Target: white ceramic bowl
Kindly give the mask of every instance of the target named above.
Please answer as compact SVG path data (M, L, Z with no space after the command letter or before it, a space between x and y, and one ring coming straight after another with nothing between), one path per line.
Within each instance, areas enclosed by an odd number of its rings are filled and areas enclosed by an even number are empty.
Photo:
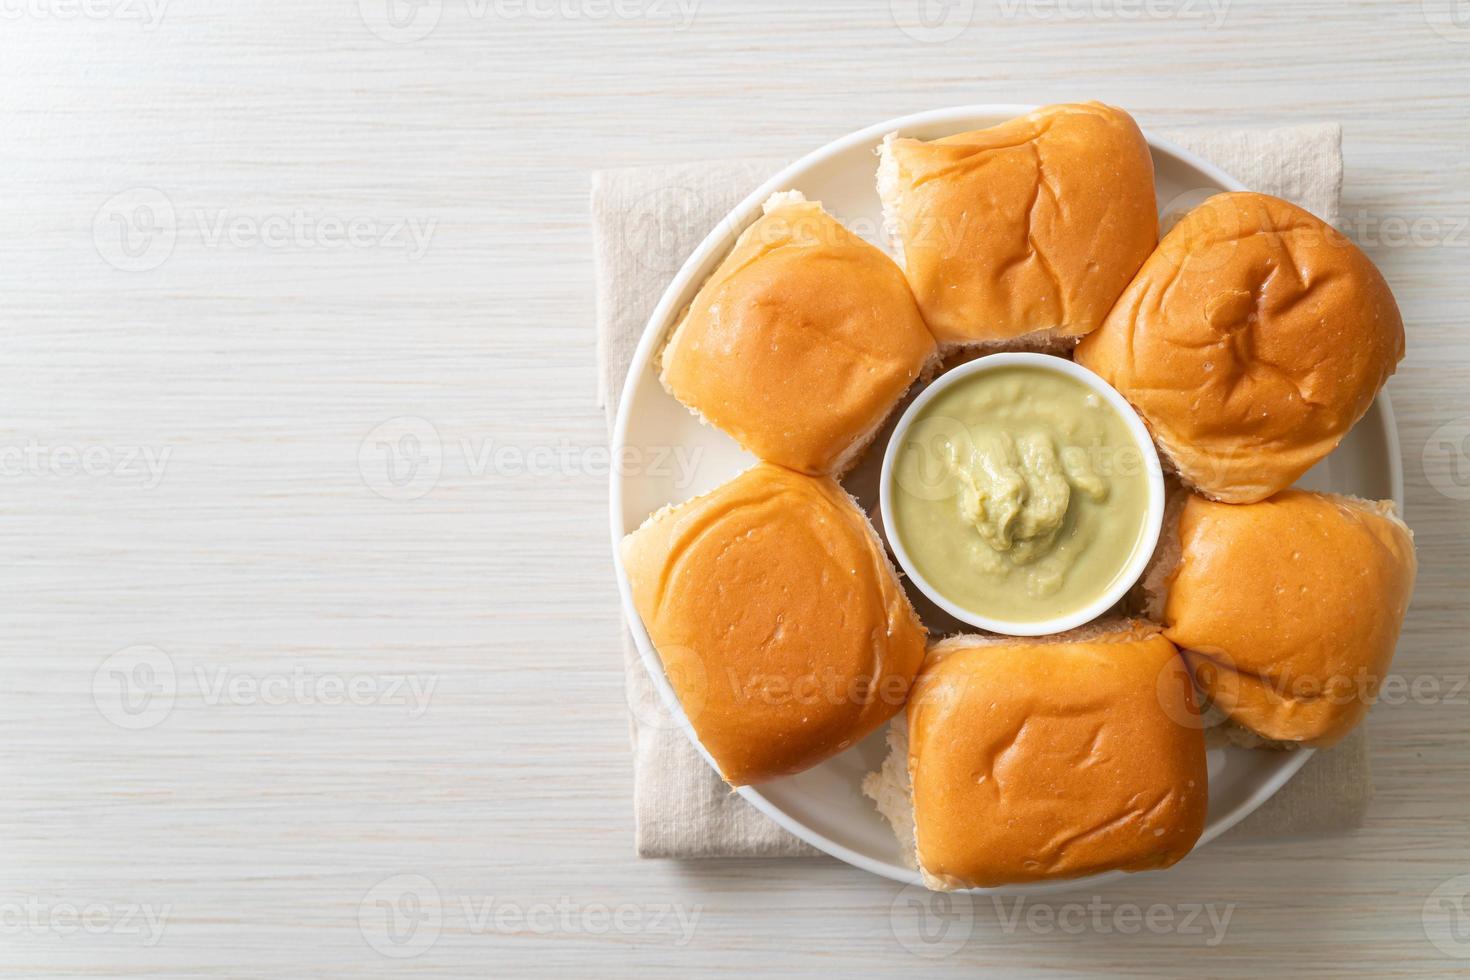
M708 759L680 707L634 607L617 547L622 538L655 510L711 490L754 462L722 432L703 424L664 391L657 379L656 353L678 315L772 192L796 188L883 248L882 209L874 187L875 149L888 132L928 139L993 125L1031 110L1027 105L983 105L940 109L881 122L823 146L774 175L716 223L673 278L651 316L631 362L611 436L612 458L647 464L614 467L610 480L610 527L614 565L625 618L645 666L668 711L668 716L640 713L640 724L676 728ZM838 859L896 881L918 884L919 875L905 865L890 828L861 793L861 781L887 754L881 732L804 773L738 791L746 801L792 834ZM1299 486L1403 503L1402 467L1388 395L1381 394L1367 415L1330 456L1299 481ZM1279 753L1224 747L1208 751L1210 807L1201 845L1219 836L1262 804L1292 777L1313 754L1310 750ZM1239 182L1208 162L1145 132L1153 152L1158 199L1165 214L1200 200L1212 190L1245 190ZM1086 879L994 889L1001 893L1029 895L1097 887L1119 873ZM852 487L865 506L877 506L876 493ZM671 188L684 197L699 194L698 188Z
M941 375L911 402L898 421L884 453L879 486L882 521L888 543L911 582L942 610L960 621L993 632L1017 636L1039 636L1067 631L1096 619L1118 602L1144 571L1157 546L1163 520L1165 501L1163 478L1159 458L1146 426L1125 399L1094 372L1068 359L1040 353L996 353L967 362ZM910 556L892 512L893 467L912 424L920 411L939 394L980 374L1021 364L1073 378L1103 398L1122 417L1145 467L1149 496L1141 529L1128 563L1108 588L1075 611L1045 620L1017 622L990 617L953 602L924 577Z

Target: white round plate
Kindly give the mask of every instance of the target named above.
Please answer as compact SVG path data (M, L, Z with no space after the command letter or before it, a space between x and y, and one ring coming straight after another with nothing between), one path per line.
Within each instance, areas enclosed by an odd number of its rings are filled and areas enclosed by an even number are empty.
M612 549L624 611L647 668L676 723L708 759L683 714L633 606L617 543L656 510L711 490L755 462L722 433L702 423L661 388L654 358L674 321L773 192L794 189L821 203L850 229L883 248L882 209L875 189L876 147L889 132L927 139L987 127L1031 110L1031 105L984 105L935 110L883 122L828 144L777 173L719 222L678 272L652 315L633 358L614 427L611 458L643 460L645 467L614 467L610 490ZM745 799L784 828L824 852L863 869L905 883L918 883L918 874L904 865L894 836L859 787L865 774L878 768L886 752L882 730L837 757L801 774L738 790ZM1388 397L1384 393L1336 451L1299 481L1300 486L1393 501L1403 508L1402 475L1396 431ZM1209 750L1209 811L1200 846L1215 838L1256 809L1294 775L1313 753L1309 750L1275 752L1228 747ZM1167 220L1216 191L1245 189L1216 166L1150 135L1161 213ZM1121 874L1116 872L1091 878L988 890L1016 894L1034 894L1096 886ZM876 510L876 481L865 477L866 464L843 481L870 513ZM867 459L881 458L882 434Z

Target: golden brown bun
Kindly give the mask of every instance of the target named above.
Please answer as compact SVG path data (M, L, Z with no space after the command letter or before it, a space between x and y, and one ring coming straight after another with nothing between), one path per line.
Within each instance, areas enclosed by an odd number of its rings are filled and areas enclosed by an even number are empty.
M884 144L879 176L880 193L902 249L905 270L929 327L941 344L991 344L1039 334L1032 341L1079 336L1094 331L1158 242L1158 226L1152 160L1145 138L1127 112L1097 103L1049 106L991 128L928 141L893 137Z
M936 348L900 269L881 251L845 229L817 204L780 195L781 200L741 235L734 249L700 290L663 353L661 381L674 396L760 458L814 475L841 472L853 461L933 355Z
M1203 830L1208 796L1204 739L1187 670L1173 646L1150 624L1132 621L1116 632L1029 640L961 636L934 645L915 686L907 717L918 861L931 888L982 887L1088 875L1114 869L1137 871L1170 866L1190 851Z
M1135 406L1185 481L1212 498L1237 503L1257 502L1288 486L1329 453L1366 410L1405 352L1403 323L1391 292L1377 269L1357 248L1324 222L1285 201L1259 194L1233 193L1214 196L1183 218L1158 247L1098 331L1079 344L1075 359L1104 377Z
M866 517L837 483L762 463L704 496L656 514L622 542L622 555L635 605L696 734L731 785L748 784L804 770L856 743L901 709L924 653L925 635Z
M1234 722L1267 739L1325 747L1338 741L1364 717L1390 664L1412 591L1417 568L1411 532L1393 514L1392 505L1289 489L1261 503L1226 505L1191 495L1179 519L1180 563L1170 584L1164 612L1165 634L1184 651L1203 693Z

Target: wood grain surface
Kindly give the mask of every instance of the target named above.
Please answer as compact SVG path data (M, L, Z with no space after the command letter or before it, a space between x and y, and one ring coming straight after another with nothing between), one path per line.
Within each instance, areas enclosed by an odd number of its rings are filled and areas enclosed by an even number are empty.
M321 0L226 5L197 0L0 0L0 521L6 541L0 608L0 972L7 976L1058 975L1445 975L1470 969L1470 663L1470 392L1465 320L1470 301L1470 10L1459 0L995 0L717 3L712 0ZM629 753L607 528L605 430L595 397L588 175L603 167L739 156L792 157L877 119L946 104L1095 98L1129 107L1147 127L1338 120L1345 126L1344 220L1392 281L1409 325L1409 355L1392 384L1422 575L1396 664L1403 689L1371 715L1378 794L1365 829L1346 838L1208 848L1173 871L1043 902L933 901L830 860L643 863L632 856Z

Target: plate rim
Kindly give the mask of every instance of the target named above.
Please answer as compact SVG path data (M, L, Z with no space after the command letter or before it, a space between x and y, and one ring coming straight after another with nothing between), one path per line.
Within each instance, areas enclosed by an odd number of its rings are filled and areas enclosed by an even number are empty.
M728 249L734 237L747 226L770 194L787 188L804 171L832 157L880 140L889 133L932 124L959 124L980 117L1025 115L1039 106L1013 103L959 105L910 113L858 129L810 151L774 173L717 222L674 274L645 324L625 377L611 433L610 450L615 459L626 443L634 382L646 368L680 297L714 251ZM629 530L622 519L623 493L616 466L609 473L609 509L612 556L624 621L665 709L706 762L718 773L718 767L696 735L666 677L632 599L619 545ZM923 885L919 871L877 861L829 838L795 818L766 798L757 786L741 786L735 791L765 816L811 846L850 865L905 885ZM1201 834L1191 853L1219 837L1261 806L1293 778L1317 751L1299 747L1290 761ZM1395 416L1386 390L1381 390L1375 399L1388 458L1391 495L1402 516L1404 509L1404 478ZM1225 192L1250 190L1244 184L1213 163L1140 126L1149 146L1201 172ZM1112 871L1097 875L1031 884L961 890L973 894L1004 895L1037 895L1097 887L1121 879L1127 872Z

